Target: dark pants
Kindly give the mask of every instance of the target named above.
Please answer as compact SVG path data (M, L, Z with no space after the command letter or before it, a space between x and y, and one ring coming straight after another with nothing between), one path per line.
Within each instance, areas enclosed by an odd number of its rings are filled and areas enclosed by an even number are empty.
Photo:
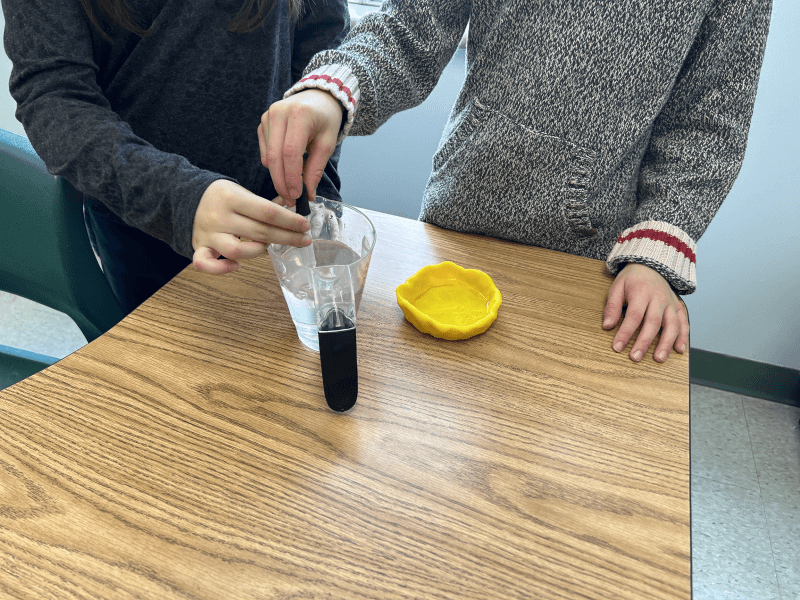
M105 276L124 311L128 314L137 307L191 263L191 260L178 254L167 244L137 229L126 224L100 202L92 198L84 197L84 218L92 246L100 258Z

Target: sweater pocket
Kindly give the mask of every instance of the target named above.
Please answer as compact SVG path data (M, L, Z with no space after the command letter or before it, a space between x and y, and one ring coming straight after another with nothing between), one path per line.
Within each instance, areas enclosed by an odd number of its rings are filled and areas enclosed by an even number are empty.
M505 114L475 100L452 129L451 133L434 157L433 170L427 189L421 219L450 229L486 235L564 251L573 251L576 241L596 234L589 212L589 203L597 183L596 164L599 153L556 136L537 131L518 123Z
M458 151L479 127L489 114L489 109L476 100L472 100L462 111L452 128L450 133L444 142L433 156L432 165L434 171L440 170Z

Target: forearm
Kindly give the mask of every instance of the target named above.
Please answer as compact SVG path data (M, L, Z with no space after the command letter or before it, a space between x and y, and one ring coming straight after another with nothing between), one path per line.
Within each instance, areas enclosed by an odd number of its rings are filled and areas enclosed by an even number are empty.
M195 212L203 192L213 180L227 177L197 168L181 156L159 151L144 140L134 135L129 126L110 112L80 101L69 100L51 95L29 102L22 102L17 112L33 146L52 174L62 176L84 194L96 198L127 223L167 243L177 252L188 257L192 256L191 231Z

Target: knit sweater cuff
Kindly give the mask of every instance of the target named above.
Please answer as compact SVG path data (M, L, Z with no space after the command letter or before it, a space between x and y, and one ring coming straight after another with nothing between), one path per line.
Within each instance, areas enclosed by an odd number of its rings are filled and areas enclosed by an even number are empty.
M690 294L696 290L696 245L689 235L679 228L664 222L656 221L645 221L625 230L618 238L607 260L607 265L612 274L616 275L625 263L631 262L643 264L652 268L662 275L679 294Z
M350 68L345 65L325 65L311 71L291 87L284 95L284 99L305 89L315 88L326 90L339 100L347 112L347 118L339 133L337 145L341 143L350 131L354 118L356 106L360 98L360 93L358 81Z

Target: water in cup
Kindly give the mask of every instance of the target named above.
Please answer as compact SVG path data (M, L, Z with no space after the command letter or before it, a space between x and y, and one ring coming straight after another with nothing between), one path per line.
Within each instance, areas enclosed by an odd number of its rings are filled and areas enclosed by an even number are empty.
M318 309L316 296L322 291L338 303L344 302L342 293L346 292L350 306L355 303L351 317L355 323L356 315L363 293L372 252L376 239L375 229L368 217L357 209L341 202L328 200L317 196L309 205L312 245L302 249L286 245L270 244L268 250L292 319L301 342L307 347L319 352L318 327ZM348 276L343 278L340 267L347 267ZM346 281L348 290L338 289ZM325 289L314 289L322 285Z
M281 268L278 273L281 288L299 337L303 344L315 350L319 350L318 332L315 299L311 279L311 272L308 265L303 265L300 248L285 246L279 254ZM315 239L312 243L317 268L335 265L353 265L357 270L353 274L353 282L355 289L356 308L360 303L366 277L360 277L358 272L361 255L342 242L334 240ZM365 255L370 249L365 237L362 243Z

